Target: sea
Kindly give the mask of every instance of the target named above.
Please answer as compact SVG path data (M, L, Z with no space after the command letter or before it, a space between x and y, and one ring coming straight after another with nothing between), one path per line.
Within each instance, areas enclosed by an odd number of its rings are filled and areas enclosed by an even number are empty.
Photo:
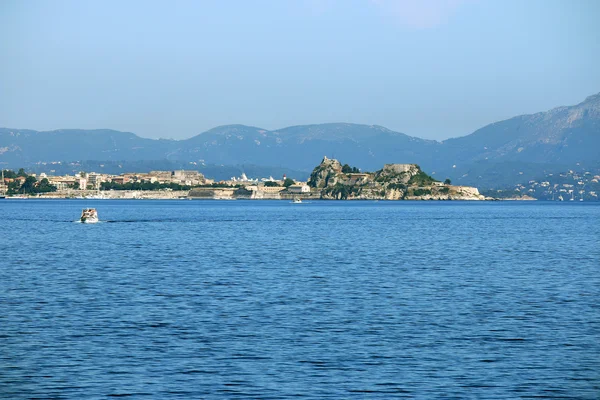
M0 200L0 399L342 399L441 398L445 399L600 398L600 203L511 202L309 201L294 205L288 201L136 200ZM82 208L97 207L101 223L78 224Z

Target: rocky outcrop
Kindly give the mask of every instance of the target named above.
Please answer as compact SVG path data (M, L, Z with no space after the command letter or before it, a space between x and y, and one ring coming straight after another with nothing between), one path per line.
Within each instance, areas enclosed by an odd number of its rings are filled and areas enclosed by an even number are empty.
M385 164L384 169L377 171L374 175L374 180L378 182L392 184L408 184L411 179L414 176L418 175L421 171L418 165L414 164Z
M308 184L313 188L320 189L321 199L394 200L485 200L484 196L480 195L477 188L462 186L455 186L444 184L435 180L424 172L415 164L385 164L383 168L373 173L342 172L348 170L346 165L342 168L341 162L324 157L323 161L313 170Z
M315 188L325 188L347 180L347 176L342 173L342 166L338 160L334 159L330 159L325 156L320 164L312 172L308 182L308 186Z

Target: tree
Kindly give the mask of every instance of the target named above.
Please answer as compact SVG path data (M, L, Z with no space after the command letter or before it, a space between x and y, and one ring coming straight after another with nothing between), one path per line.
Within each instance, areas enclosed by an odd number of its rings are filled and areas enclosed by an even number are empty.
M9 179L13 179L17 177L17 174L12 170L3 170L4 177Z
M33 176L27 176L27 177L24 182L21 186L19 190L20 193L27 194L35 193L35 188L34 186L37 181L37 179Z
M7 194L12 195L18 193L18 192L20 188L20 181L14 180L16 181L9 182L8 185L8 190Z
M342 167L342 173L359 173L360 171L358 168L349 166L348 164L344 164Z
M437 181L431 177L421 170L419 170L416 174L411 177L408 183L411 186L428 186Z
M265 187L277 187L280 185L276 182L272 181L266 181L264 184Z
M288 188L290 186L295 184L295 182L294 180L290 178L286 178L283 184L284 187Z
M448 177L444 182L444 184L449 185L451 185L451 181Z
M35 193L43 193L54 192L57 190L56 186L55 186L51 184L50 183L47 178L43 178L34 188Z
M17 176L20 177L26 177L28 176L26 172L25 172L23 168L20 168L17 173Z

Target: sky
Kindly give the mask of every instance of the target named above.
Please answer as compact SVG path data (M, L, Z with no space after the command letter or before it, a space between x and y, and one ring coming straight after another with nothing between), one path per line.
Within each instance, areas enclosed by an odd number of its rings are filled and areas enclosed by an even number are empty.
M195 0L154 1L150 0L1 0L0 5L0 127L42 130L69 128L93 129L106 128L127 131L149 138L185 139L222 124L245 124L271 130L294 125L341 122L381 125L409 135L438 140L466 135L487 124L515 116L578 103L600 90L600 1L588 0Z

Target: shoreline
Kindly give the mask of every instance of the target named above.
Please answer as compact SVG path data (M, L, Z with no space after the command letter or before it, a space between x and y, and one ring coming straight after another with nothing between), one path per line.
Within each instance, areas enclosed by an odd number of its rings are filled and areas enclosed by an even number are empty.
M300 194L284 193L257 195L253 192L238 194L234 188L224 188L222 189L210 189L182 191L138 191L120 191L112 190L108 191L86 190L75 193L71 191L61 191L32 195L24 195L6 196L4 200L24 200L29 199L44 200L165 200L267 200L292 201L297 198L303 201L358 201L371 202L384 201L388 202L405 201L425 201L429 202L436 201L528 201L539 201L536 199L528 196L517 198L502 198L466 196L412 196L394 199L382 197L376 198L354 198L340 199L321 196L321 192L314 191Z
M181 197L148 196L132 197L119 196L113 197L74 197L50 196L7 196L1 200L70 200L79 201L84 200L88 201L92 200L96 201L113 200L161 200L202 201L272 201L292 202L290 198L256 198L242 197L238 198L192 197L189 196ZM533 198L527 199L506 199L496 198L474 199L420 199L416 198L391 200L392 199L334 199L312 198L300 198L304 202L320 201L325 202L406 202L506 202L522 202L541 201ZM562 203L559 201L553 201L557 203ZM575 203L573 202L563 202L566 203Z

